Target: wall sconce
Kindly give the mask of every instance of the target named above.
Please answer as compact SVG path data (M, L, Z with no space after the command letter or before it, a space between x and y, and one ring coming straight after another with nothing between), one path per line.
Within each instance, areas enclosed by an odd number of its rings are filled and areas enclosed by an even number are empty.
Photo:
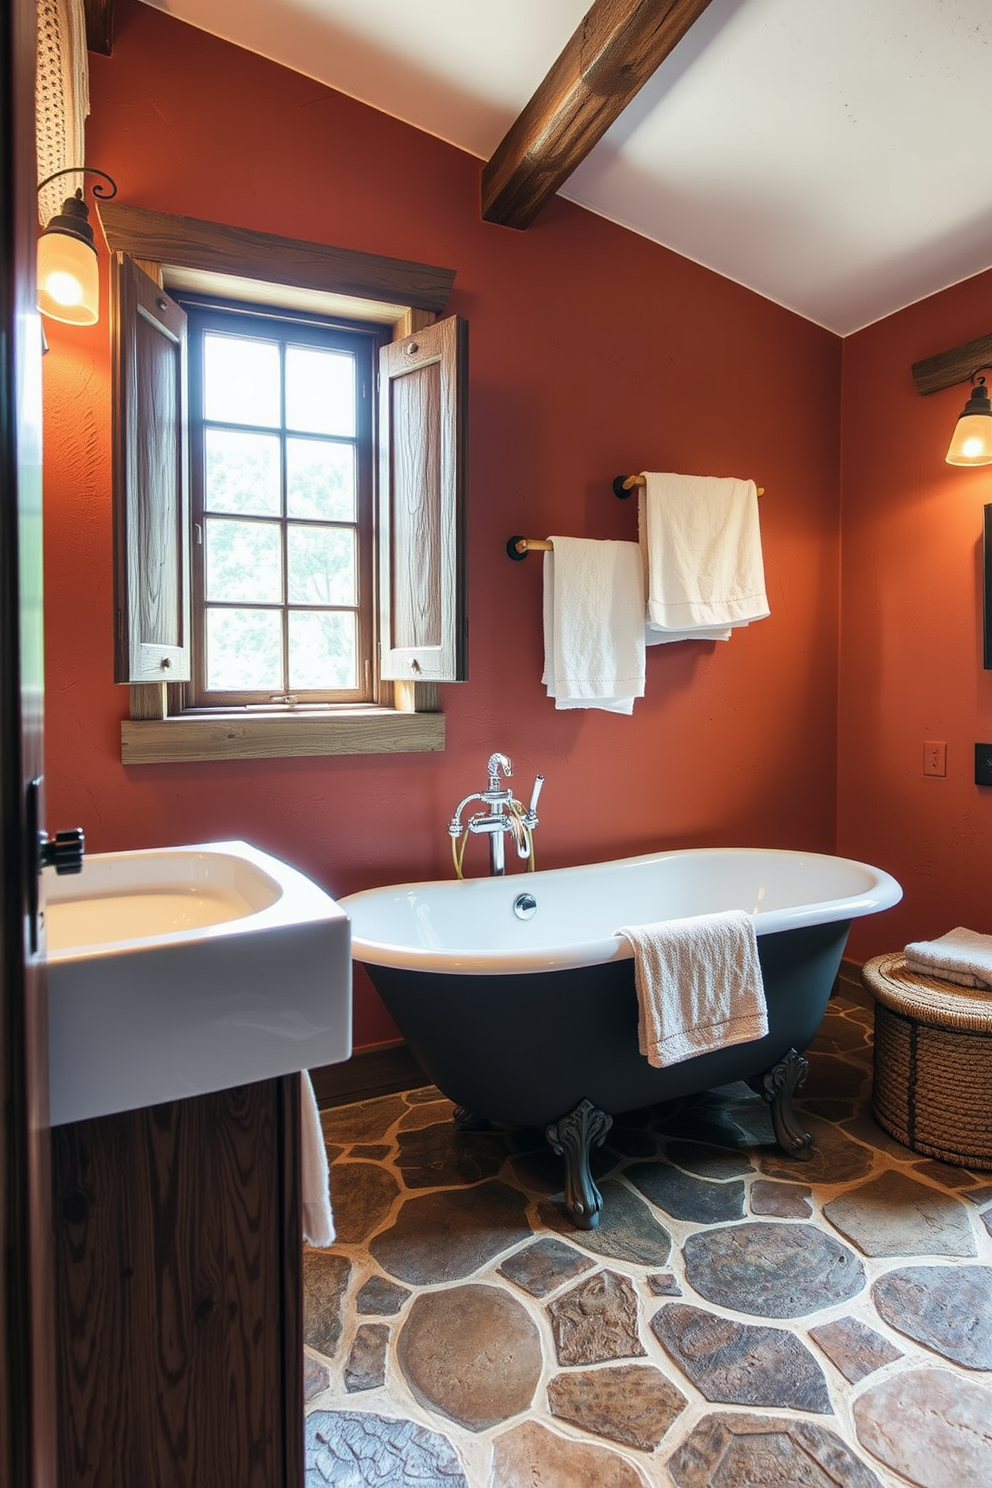
M99 277L97 249L81 187L64 201L61 213L53 216L40 236L38 244L38 309L48 317L76 325L94 325L99 317ZM93 174L101 177L110 187L97 182L92 189L94 198L111 200L117 193L116 183L105 172L83 166L66 168L52 174L39 183L39 191L50 182L63 175Z
M992 463L992 407L984 376L979 376L979 372L992 369L987 366L977 369L971 375L972 390L966 405L959 417L945 458L947 463L962 466L978 466Z

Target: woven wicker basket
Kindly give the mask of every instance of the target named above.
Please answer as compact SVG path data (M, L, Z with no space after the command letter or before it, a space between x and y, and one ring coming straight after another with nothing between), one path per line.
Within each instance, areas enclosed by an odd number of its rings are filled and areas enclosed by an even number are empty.
M909 1148L953 1164L992 1171L992 992L975 991L907 971L902 954L879 955L863 967L862 982L875 1001L875 1060L873 1106L878 1123Z

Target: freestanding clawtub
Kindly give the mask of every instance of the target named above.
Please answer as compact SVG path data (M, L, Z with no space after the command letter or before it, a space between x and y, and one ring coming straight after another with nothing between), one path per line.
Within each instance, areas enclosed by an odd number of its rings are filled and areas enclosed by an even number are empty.
M765 849L692 849L506 877L404 884L363 891L338 901L351 918L352 957L363 964L425 1073L456 1106L456 1121L544 1127L550 1144L565 1157L565 1205L575 1224L587 1229L597 1224L602 1201L589 1173L589 1151L605 1138L614 1114L746 1078L769 1102L777 1140L793 1156L809 1157L811 1140L793 1112L792 1095L808 1068L801 1054L817 1032L836 976L852 919L888 908L902 898L899 884L880 869L839 857ZM738 908L753 914L768 1006L769 1033L758 1040L699 1055L664 1069L651 1067L638 1051L636 998L631 948L616 927Z

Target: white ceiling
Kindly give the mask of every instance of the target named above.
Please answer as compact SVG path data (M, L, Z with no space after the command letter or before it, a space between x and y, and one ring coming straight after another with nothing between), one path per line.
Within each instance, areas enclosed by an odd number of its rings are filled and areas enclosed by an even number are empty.
M709 8L566 184L562 195L678 252L843 335L992 265L992 193L988 109L992 85L992 12L978 0L712 0ZM288 66L487 160L568 39L592 0L144 0L158 9Z

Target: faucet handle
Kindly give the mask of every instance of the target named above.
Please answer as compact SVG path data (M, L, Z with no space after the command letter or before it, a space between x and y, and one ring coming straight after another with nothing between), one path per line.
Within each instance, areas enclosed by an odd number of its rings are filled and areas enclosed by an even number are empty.
M536 775L528 810L524 819L529 829L537 825L537 819L536 812L538 801L545 779L544 775L540 773Z

